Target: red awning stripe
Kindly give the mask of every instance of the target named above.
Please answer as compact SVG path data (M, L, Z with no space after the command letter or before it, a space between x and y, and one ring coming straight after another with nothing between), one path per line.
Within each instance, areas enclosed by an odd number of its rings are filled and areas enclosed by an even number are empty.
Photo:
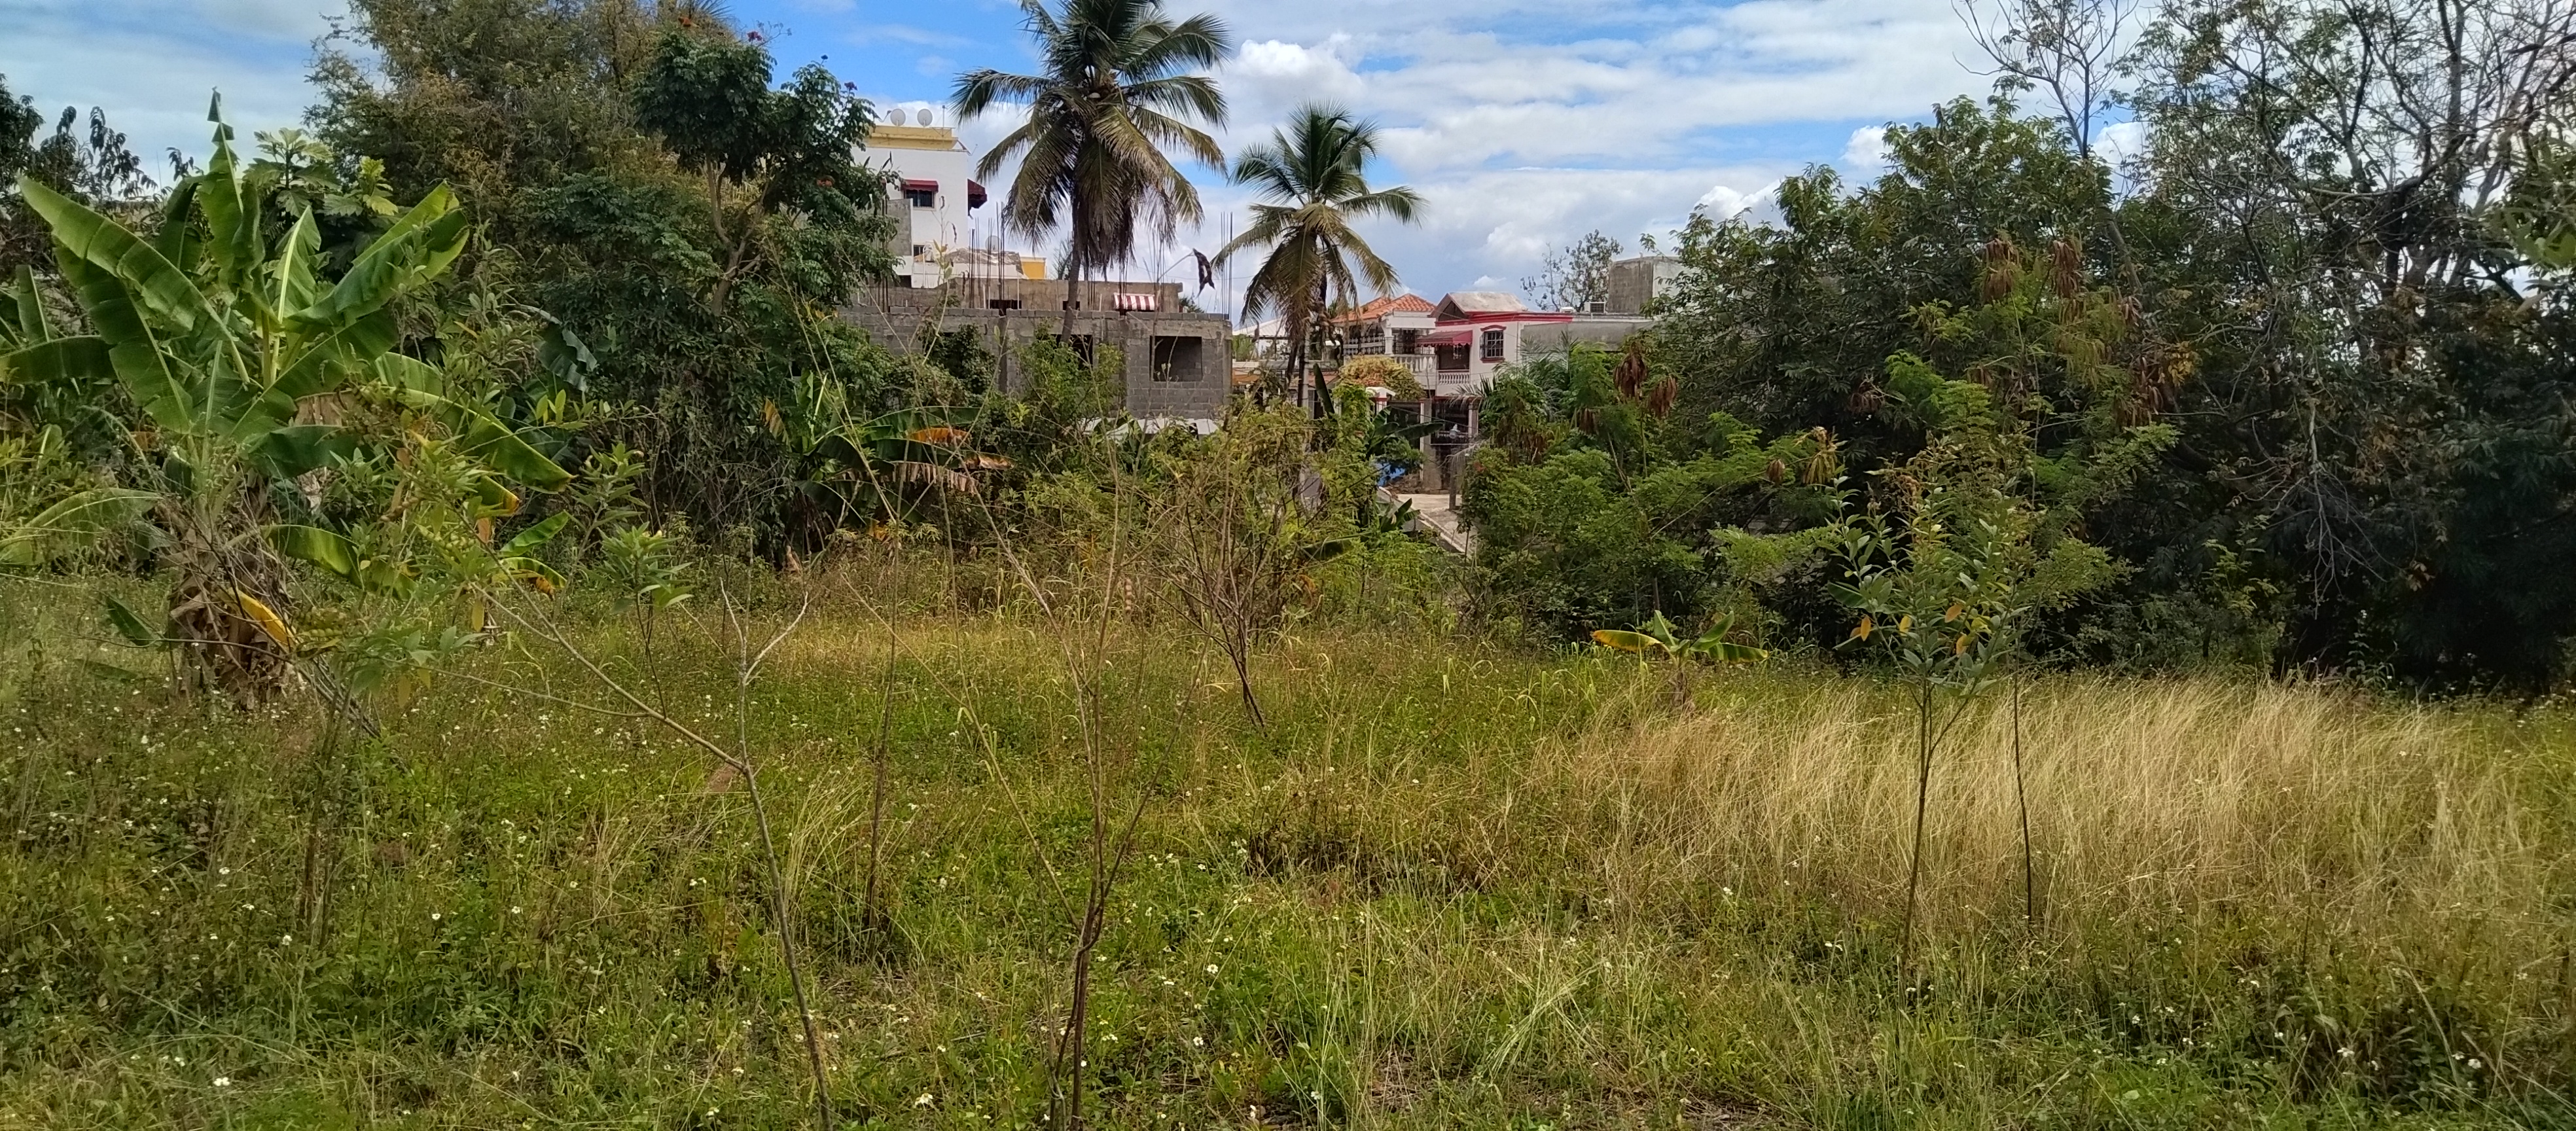
M1158 309L1157 295L1148 293L1115 293L1113 297L1114 309L1120 311L1133 311L1152 312Z
M1418 345L1436 347L1462 347L1471 344L1473 336L1473 330L1462 329L1447 331L1436 331L1423 334L1416 339Z
M922 180L906 179L901 182L902 190L906 192L936 192L940 186L936 180Z

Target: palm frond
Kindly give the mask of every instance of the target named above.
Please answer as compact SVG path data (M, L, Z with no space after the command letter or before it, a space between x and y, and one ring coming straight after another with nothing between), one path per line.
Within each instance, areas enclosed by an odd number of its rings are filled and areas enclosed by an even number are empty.
M950 101L953 109L962 120L971 120L984 114L998 104L1032 102L1045 91L1048 82L1041 77L1008 73L987 68L960 74L952 88Z

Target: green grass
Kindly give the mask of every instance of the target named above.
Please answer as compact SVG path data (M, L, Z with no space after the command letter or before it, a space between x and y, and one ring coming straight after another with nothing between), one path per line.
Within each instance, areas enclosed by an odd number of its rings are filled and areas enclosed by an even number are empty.
M1795 665L1710 676L1686 691L1626 660L1540 657L1385 630L1304 626L1263 658L1266 732L1246 726L1222 665L1168 629L1119 625L1100 673L1118 805L1145 797L1136 850L1116 890L1093 1001L1091 1120L1101 1127L2572 1127L2569 941L2576 748L2557 709L2417 708L2319 690L2065 680L2033 692L2051 917L2028 929L1983 754L1964 755L1941 800L1931 955L1917 987L1893 971L1902 864L1887 784L1903 777L1893 696ZM253 713L175 699L138 655L97 644L78 590L13 588L0 676L7 788L0 893L0 1127L789 1127L811 1118L806 1078L746 795L666 733L456 677L383 705L383 741L334 738L303 706ZM860 904L885 635L853 610L824 610L793 637L755 690L751 723L818 999L836 1105L852 1127L1041 1127L1089 819L1083 744L1057 632L1017 613L913 615L896 645L886 874L893 930L870 931ZM653 682L668 710L729 735L731 674L720 632L665 628ZM486 650L464 673L595 702L572 665L533 646ZM2121 741L2174 751L2174 777L2112 769ZM2166 796L2224 772L2229 821ZM2188 711L2206 751L2123 714ZM603 622L585 639L633 665L631 638ZM2291 720L2230 739L2244 718Z

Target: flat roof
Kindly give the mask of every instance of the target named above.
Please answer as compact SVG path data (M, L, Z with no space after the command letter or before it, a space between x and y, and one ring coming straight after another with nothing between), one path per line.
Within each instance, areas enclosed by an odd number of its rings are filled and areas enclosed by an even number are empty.
M881 124L873 127L866 144L869 149L898 149L966 152L965 148L952 129L945 127L902 126L889 124Z

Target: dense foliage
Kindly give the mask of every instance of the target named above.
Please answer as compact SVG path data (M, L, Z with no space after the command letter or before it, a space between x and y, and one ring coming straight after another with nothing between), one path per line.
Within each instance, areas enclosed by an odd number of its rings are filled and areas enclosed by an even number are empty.
M480 300L529 306L569 331L563 345L503 393L527 415L580 417L569 461L621 444L652 454L636 487L649 521L718 530L740 525L773 548L812 523L791 486L811 465L778 422L806 385L829 385L832 400L891 409L906 390L896 366L837 314L852 290L888 265L882 175L859 164L869 108L829 72L808 65L777 89L759 33L736 34L711 15L675 5L647 13L628 3L442 5L412 0L369 0L356 6L351 49L325 54L316 73L325 94L311 125L341 152L377 155L396 189L451 182L485 234L468 267ZM357 47L375 50L374 67L360 64Z
M1495 610L1571 632L1644 618L1722 616L1745 579L1732 550L1778 520L1717 514L1748 482L1740 472L1673 495L1673 478L1725 451L1736 428L1789 438L1819 428L1857 479L1863 511L1904 509L1904 465L1940 435L1925 414L1923 373L1959 375L1988 391L2026 441L2012 490L2056 499L2064 522L2110 555L2107 583L2029 625L2031 650L2063 661L2160 669L2222 662L2395 677L2420 686L2546 686L2565 674L2571 595L2549 564L2576 546L2575 317L2565 275L2564 113L2566 12L2512 3L2451 26L2434 6L2180 3L2161 9L2128 60L2134 153L2116 165L2096 145L2093 101L2028 116L2010 100L1942 105L1927 123L1889 128L1888 172L1854 187L1822 167L1782 183L1776 224L1701 214L1680 237L1686 272L1651 337L1651 366L1679 383L1673 410L1624 441L1585 422L1598 360L1543 361L1489 399L1479 565ZM1765 556L1759 575L1796 581L1767 599L1776 627L1825 645L1846 628L1816 596L1840 571L1794 553ZM2083 76L2014 85L2071 90Z

